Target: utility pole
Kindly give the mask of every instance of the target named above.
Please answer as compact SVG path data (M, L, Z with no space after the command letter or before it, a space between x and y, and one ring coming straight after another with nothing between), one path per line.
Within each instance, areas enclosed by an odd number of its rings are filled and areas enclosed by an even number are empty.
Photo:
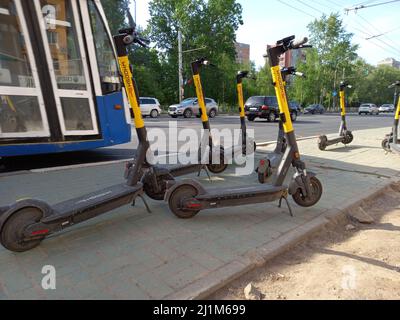
M178 48L179 70L179 102L182 102L184 93L183 92L183 66L182 47L182 34L180 30L178 30Z

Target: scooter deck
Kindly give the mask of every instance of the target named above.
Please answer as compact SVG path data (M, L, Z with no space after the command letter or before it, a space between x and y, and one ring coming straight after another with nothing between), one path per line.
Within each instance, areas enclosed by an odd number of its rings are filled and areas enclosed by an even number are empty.
M189 174L194 173L198 173L204 165L200 164L190 164L188 165L164 165L160 166L161 169L166 170L174 177L178 177Z
M213 188L207 189L205 194L200 194L195 198L200 201L232 201L233 206L236 202L233 201L235 200L241 201L245 202L245 199L256 198L260 198L260 202L268 201L272 201L276 199L280 199L287 189L288 188L284 186L262 185L258 185L256 186L247 186L224 190L223 189L222 193L220 188Z
M72 219L75 224L82 220L86 220L90 217L96 216L132 202L135 198L143 193L143 185L139 182L136 186L130 186L123 184L115 185L77 198L62 202L52 206L53 213L41 221L44 223L53 223L58 221L67 219L70 220Z

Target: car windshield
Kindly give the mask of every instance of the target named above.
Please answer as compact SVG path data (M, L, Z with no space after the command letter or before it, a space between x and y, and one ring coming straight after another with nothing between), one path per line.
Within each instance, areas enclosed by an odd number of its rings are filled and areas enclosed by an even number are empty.
M251 97L247 100L246 105L250 105L259 104L261 105L264 104L264 100L265 98L261 96L257 96L255 97Z
M181 102L182 105L186 105L190 104L194 102L194 99L186 99Z

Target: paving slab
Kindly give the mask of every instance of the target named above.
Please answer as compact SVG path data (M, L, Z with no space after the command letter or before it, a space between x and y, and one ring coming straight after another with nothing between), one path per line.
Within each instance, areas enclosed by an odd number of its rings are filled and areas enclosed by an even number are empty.
M343 215L345 210L366 198L372 198L390 184L400 181L400 162L397 155L384 153L380 146L381 140L391 128L354 131L355 140L351 146L332 146L323 152L317 149L317 139L299 141L299 147L309 169L317 174L324 187L324 194L320 202L313 208L300 208L291 200L295 217L290 217L286 207L278 208L276 203L261 204L205 211L190 220L180 220L170 213L167 205L162 202L149 201L153 214L148 214L140 200L135 207L126 206L76 226L46 240L37 248L27 253L13 254L0 247L0 299L191 299L204 298L229 282L312 234L331 221ZM14 200L29 197L41 198L51 204L101 188L122 182L123 163L113 163L99 166L3 175L0 178L0 206L8 204ZM203 184L224 188L258 182L255 174L245 177L236 176L232 166L226 174L209 182L205 176L200 179ZM41 288L43 265L53 265L56 269L57 289L46 291ZM266 146L258 149L256 161L274 147Z

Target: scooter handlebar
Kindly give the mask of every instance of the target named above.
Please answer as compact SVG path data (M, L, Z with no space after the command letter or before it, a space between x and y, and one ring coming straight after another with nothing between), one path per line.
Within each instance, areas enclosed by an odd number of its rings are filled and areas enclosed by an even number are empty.
M141 46L145 48L148 48L150 43L150 40L145 38L140 37L136 37L136 38L135 42Z
M400 81L396 81L396 82L392 84L387 88L391 89L397 86L400 86Z
M302 78L306 78L305 74L301 72L295 72L294 75Z
M308 38L306 37L303 38L303 39L292 42L289 46L290 49L298 49L303 48L306 43L308 42Z

